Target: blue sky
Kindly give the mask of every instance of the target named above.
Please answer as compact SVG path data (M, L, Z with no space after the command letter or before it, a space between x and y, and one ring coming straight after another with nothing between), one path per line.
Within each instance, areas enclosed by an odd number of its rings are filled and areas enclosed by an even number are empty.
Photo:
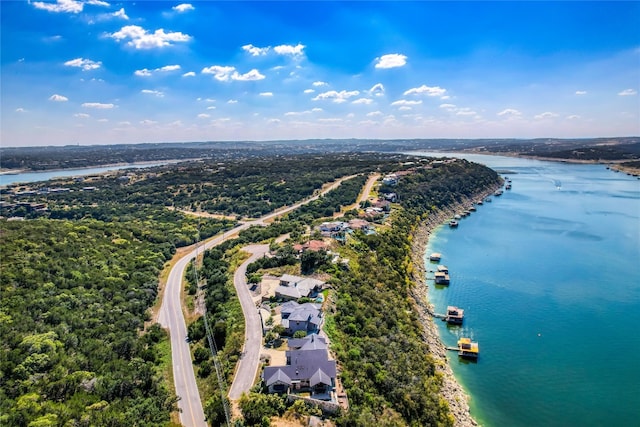
M500 138L640 136L640 2L284 2L136 1L76 0L32 1L1 1L1 145L14 146L225 140L257 140L327 138Z

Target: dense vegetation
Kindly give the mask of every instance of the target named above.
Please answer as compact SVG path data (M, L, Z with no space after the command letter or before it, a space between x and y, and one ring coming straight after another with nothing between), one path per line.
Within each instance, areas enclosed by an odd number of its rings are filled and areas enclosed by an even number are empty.
M410 256L412 235L418 222L436 208L458 201L492 185L496 185L499 179L496 173L485 167L462 161L458 161L435 169L419 169L411 175L404 177L394 189L399 195L403 209L396 211L391 227L374 235L355 234L347 243L345 254L351 259L349 271L336 271L337 299L335 313L327 322L333 345L342 366L342 380L349 396L350 410L339 419L339 424L348 426L385 425L452 425L452 420L446 404L439 395L440 380L422 337L422 329L410 298L412 269Z
M66 425L89 426L155 426L167 422L175 401L159 374L160 352L158 344L166 340L166 333L156 325L141 337L140 332L149 315L148 308L156 298L159 271L172 252L138 237L151 231L137 223L107 223L92 219L73 221L43 220L24 222L0 222L2 273L0 280L0 334L2 340L0 358L0 424L10 426L49 426Z

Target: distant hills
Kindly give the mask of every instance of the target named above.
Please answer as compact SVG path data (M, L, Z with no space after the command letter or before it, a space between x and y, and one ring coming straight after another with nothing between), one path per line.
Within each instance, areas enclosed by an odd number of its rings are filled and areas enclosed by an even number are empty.
M223 160L291 154L342 152L391 152L421 150L438 151L460 151L493 154L503 154L573 161L616 162L632 162L640 160L640 137L617 137L611 138L576 139L407 139L385 140L355 139L321 139L274 141L213 141L203 142L88 145L0 148L0 169L43 170L78 168L92 166L205 158Z

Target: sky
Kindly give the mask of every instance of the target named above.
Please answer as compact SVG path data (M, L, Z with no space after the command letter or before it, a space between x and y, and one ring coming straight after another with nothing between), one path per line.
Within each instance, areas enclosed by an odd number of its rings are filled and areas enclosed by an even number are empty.
M0 2L1 43L0 64L0 145L6 147L53 145L235 140L262 140L340 138L404 139L409 138L572 138L640 135L640 2L557 2L305 1L192 1L184 4L178 1L33 0Z

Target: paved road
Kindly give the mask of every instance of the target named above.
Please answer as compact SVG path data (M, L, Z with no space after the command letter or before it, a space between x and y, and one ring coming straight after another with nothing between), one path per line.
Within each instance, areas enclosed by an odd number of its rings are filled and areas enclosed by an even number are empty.
M189 346L186 340L187 334L186 324L183 315L180 296L182 287L182 280L188 263L204 250L218 245L224 241L224 237L233 235L254 225L259 225L271 219L284 214L316 199L320 196L338 187L342 181L355 177L349 176L340 179L324 189L317 195L295 204L278 210L253 221L247 222L217 237L210 239L182 257L176 263L169 274L158 318L159 323L165 328L169 329L171 344L173 371L174 381L180 415L180 421L183 426L190 427L207 427L201 401L195 378ZM257 358L256 360L252 382L257 368ZM255 331L255 326L250 329ZM261 333L260 327L257 333ZM251 342L256 341L253 337ZM257 316L257 311L253 314Z
M229 399L234 400L239 399L244 392L249 392L254 383L257 373L262 340L262 322L256 306L247 285L245 273L248 265L269 251L269 245L253 245L242 248L243 251L252 253L251 257L246 260L236 271L234 275L234 285L241 304L245 320L245 342L241 358L240 358L235 377L229 391Z

